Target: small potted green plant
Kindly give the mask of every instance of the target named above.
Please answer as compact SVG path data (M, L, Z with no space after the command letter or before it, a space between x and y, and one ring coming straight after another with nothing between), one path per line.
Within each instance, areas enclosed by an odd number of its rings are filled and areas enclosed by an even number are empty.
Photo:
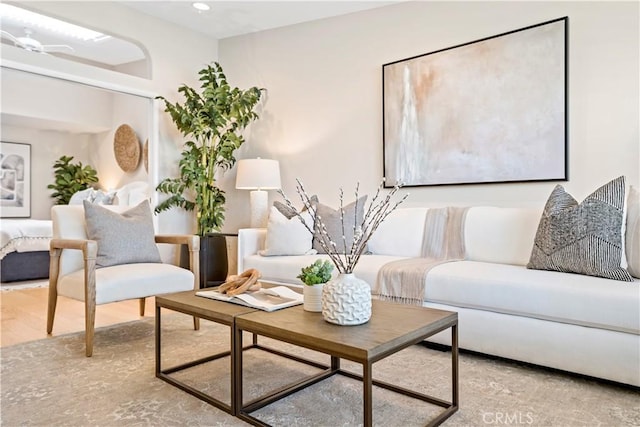
M331 278L334 267L332 263L328 260L318 260L308 266L301 269L301 274L297 276L305 285L303 288L303 293L304 301L303 306L304 310L314 312L322 312L322 303L321 299L324 283L328 282Z
M83 165L82 162L70 163L75 158L72 156L63 156L54 162L54 174L55 180L54 184L49 184L46 188L54 190L54 193L50 196L55 199L57 205L68 204L74 194L79 191L87 189L98 182L97 172L91 165Z

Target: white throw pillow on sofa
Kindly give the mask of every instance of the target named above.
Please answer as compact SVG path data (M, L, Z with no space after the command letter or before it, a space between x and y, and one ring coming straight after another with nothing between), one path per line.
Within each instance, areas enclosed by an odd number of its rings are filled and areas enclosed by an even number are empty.
M263 256L296 255L312 255L316 253L312 248L312 235L302 223L296 215L290 219L286 218L276 207L272 206L270 210L264 249L258 252ZM311 215L307 212L300 213L307 224L312 224L312 220Z
M92 188L86 188L86 189L75 192L71 197L68 203L70 205L82 205L84 200L93 201L94 189Z
M116 195L113 204L128 206L135 206L144 201L145 200L149 200L151 196L151 189L148 183L141 181L134 181L123 186L115 191Z
M111 205L113 202L115 196L115 192L111 191L96 190L92 188L87 188L87 189L79 191L73 194L69 201L68 205L82 205L85 200L89 202L94 204L105 205Z

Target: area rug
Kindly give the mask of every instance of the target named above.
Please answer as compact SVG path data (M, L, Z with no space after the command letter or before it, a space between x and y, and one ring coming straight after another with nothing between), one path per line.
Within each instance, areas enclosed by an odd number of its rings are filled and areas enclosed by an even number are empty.
M77 333L1 348L1 426L241 426L245 423L155 377L154 320L147 319L96 329L93 358L84 357L84 334ZM542 426L640 426L640 402L638 390L507 361L471 354L462 354L460 358L460 409L444 424L449 426L514 425ZM262 420L276 426L349 426L362 424L362 386L359 381L340 376L335 376L262 409L255 414ZM374 377L446 399L450 398L450 354L416 345L375 364ZM203 320L201 330L193 331L191 317L179 314L163 315L163 368L229 348L229 328ZM314 368L256 350L248 350L244 357L245 401L262 393L314 372ZM423 425L441 409L374 387L374 424L380 426L400 426ZM229 359L224 358L174 375L191 385L227 402L230 388ZM328 361L327 356L261 338L261 343L321 361ZM360 366L344 362L343 366L360 373Z
M49 283L47 278L47 280L35 280L12 282L0 283L0 291L4 292L8 291L29 289L49 287L48 286Z

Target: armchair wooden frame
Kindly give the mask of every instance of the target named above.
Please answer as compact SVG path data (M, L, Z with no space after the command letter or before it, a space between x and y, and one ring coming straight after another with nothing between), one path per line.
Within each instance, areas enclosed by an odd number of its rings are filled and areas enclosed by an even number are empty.
M93 240L77 239L56 239L50 241L50 272L47 319L47 335L52 333L58 295L57 286L60 267L60 258L63 250L78 250L82 251L84 263L84 292L85 314L85 333L86 357L92 357L95 324L96 302L96 280L95 276L97 249L97 242ZM194 289L199 288L199 236L193 235L155 235L155 243L184 245L188 246L190 271L194 274ZM140 316L144 316L146 298L139 298ZM199 330L199 318L194 317L194 329Z

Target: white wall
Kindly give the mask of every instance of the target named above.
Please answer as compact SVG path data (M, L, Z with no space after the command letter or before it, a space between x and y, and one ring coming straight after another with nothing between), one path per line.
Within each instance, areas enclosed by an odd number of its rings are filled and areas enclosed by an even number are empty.
M26 52L2 57L38 64L64 72L166 96L173 101L178 100L177 87L182 83L197 86L197 70L219 57L231 83L244 88L255 85L269 89L261 110L261 119L247 131L247 143L238 151L238 158L260 157L280 159L284 190L294 199L293 181L301 177L309 189L330 204L336 204L338 186L350 191L358 180L364 193L372 193L382 177L382 113L381 64L569 15L570 50L569 67L569 129L570 181L562 184L578 198L582 198L600 184L623 173L630 183L639 185L638 76L638 3L626 2L408 2L328 19L232 38L218 42L111 2L30 2L28 7L108 32L112 29L124 37L140 41L148 49L152 67L151 81ZM447 204L542 205L555 183L524 183L411 188L408 205ZM176 174L182 139L159 102L154 103L159 119L159 141L152 141L152 183ZM248 192L234 189L235 167L220 179L228 198L226 232L249 225ZM160 232L194 231L190 216L176 210L159 215ZM271 199L278 197L272 190Z
M98 186L104 189L113 189L136 180L148 181L148 175L141 162L134 172L124 173L117 164L113 148L115 130L122 124L129 124L138 134L142 145L149 136L152 101L146 98L106 90L45 76L4 68L0 70L1 89L2 133L5 140L9 134L13 141L32 145L32 219L49 219L49 212L54 200L50 198L53 191L46 187L54 181L53 164L62 155L74 157L73 163L80 161L97 169L99 179Z
M146 141L150 136L150 118L149 113L152 107L152 101L146 98L126 94L112 93L113 107L111 114L110 130L101 135L98 140L98 146L96 150L92 150L90 158L95 165L99 173L101 186L106 189L115 189L134 181L143 181L148 182L149 176L143 165L143 147ZM114 148L114 139L117 128L124 124L129 125L135 132L140 144L140 160L136 169L131 172L124 172L119 166L115 157Z
M93 140L92 135L88 134L74 134L67 132L34 129L21 126L10 126L2 124L2 141L9 142L28 143L31 147L31 219L50 219L50 210L55 201L51 197L53 190L47 189L47 185L54 183L53 163L63 155L74 156L73 163L80 162L84 165L91 164L89 157L89 150Z
M2 94L0 101L2 115L8 114L33 119L31 122L35 124L39 121L43 122L42 127L55 128L57 122L59 127L77 131L97 132L109 129L111 125L113 106L111 93L75 83L10 69L2 68L0 72L0 79Z
M86 26L107 33L115 33L123 38L137 41L145 46L151 61L151 79L147 80L133 76L76 63L49 56L32 54L28 52L2 49L3 58L95 81L106 83L112 87L129 88L147 93L166 96L173 101L178 99L177 87L183 83L198 85L198 70L208 63L217 60L217 41L199 34L143 14L114 2L75 2L53 1L36 2L28 1L26 6L30 9ZM150 141L150 155L153 163L150 167L150 183L155 186L160 179L176 174L179 155L183 141L160 102L153 102L157 114L159 131L158 140ZM177 210L159 215L159 232L180 232L193 230L193 221L189 215ZM106 155L112 148L112 139L105 137L97 151ZM109 160L100 167L113 167ZM149 131L141 131L140 137L144 138ZM135 172L143 175L144 167Z
M31 145L31 219L50 219L50 209L54 202L50 195L54 192L46 187L54 182L53 163L63 155L74 157L73 161L96 166L90 157L90 147L95 141L95 132L105 131L111 127L113 105L113 95L107 92L68 82L3 68L0 71L1 92L0 107L2 114L1 136L3 141L24 143Z
M297 176L326 203L337 204L340 185L349 194L358 180L364 193L372 193L382 178L382 64L441 49L569 15L569 181L562 184L580 200L605 182L622 174L626 175L629 183L639 185L639 6L637 2L408 2L353 14L220 40L220 58L231 83L244 88L255 85L267 88L268 92L261 118L247 133L247 142L238 153L239 158L259 157L280 159L284 191L295 200L294 181ZM407 205L542 205L557 182L424 187L401 190L411 193ZM221 181L228 197L226 229L230 230L249 225L248 192L234 190L235 167ZM280 196L271 191L271 201Z

